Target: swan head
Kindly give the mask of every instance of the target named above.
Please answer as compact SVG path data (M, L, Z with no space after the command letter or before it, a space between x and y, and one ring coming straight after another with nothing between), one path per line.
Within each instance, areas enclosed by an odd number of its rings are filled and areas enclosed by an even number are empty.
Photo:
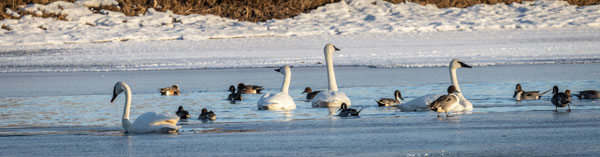
M449 65L451 69L456 69L464 67L465 68L472 68L472 67L457 59L453 59L450 63L450 65Z
M288 72L290 72L291 71L289 66L287 65L283 66L278 69L275 69L275 71L279 72L284 75Z
M125 88L128 88L128 85L124 82L117 82L114 87L113 94L113 96L111 100L111 103L114 103L114 101L119 94L125 91Z
M306 87L302 93L300 94L308 93L312 93L312 89L310 87Z
M401 92L399 90L395 90L394 95L395 93L395 96L402 100L404 100L402 96L401 97Z
M448 94L451 94L456 92L459 93L461 92L457 91L456 87L452 85L448 87L447 90Z
M333 54L333 52L341 50L339 49L332 44L330 43L329 43L325 46L324 50L326 54Z

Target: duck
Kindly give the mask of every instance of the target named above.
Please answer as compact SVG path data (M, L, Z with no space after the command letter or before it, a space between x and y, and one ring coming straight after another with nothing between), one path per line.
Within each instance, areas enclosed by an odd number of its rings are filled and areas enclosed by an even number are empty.
M216 114L212 111L213 110L209 111L205 108L204 107L201 111L201 114L200 114L198 119L205 121L209 120L213 121L216 120Z
M312 91L312 90L310 87L306 87L302 93L300 94L305 94L306 92L306 100L309 101L313 99L320 91Z
M179 120L185 121L189 118L191 117L188 111L184 110L182 106L179 106L178 110L176 111L176 115L181 119Z
M247 85L243 83L239 83L238 86L238 93L245 94L261 94L261 92L264 88L263 86L253 85Z
M568 106L568 112L571 112L570 105L569 106L571 99L571 94L570 90L566 89L564 93L563 92L559 92L559 90L558 86L554 86L553 89L553 93L551 94L554 94L552 98L551 99L552 104L555 106L555 112L558 112L558 107L563 107Z
M176 84L175 84L170 87L160 88L160 91L161 95L179 95L180 93L180 89L178 85Z
M289 88L291 79L291 71L290 66L286 65L274 70L284 75L283 83L282 84L281 91L277 93L274 94L268 93L263 94L259 100L257 102L257 106L259 110L288 110L295 109L296 105L293 99L288 93Z
M359 110L357 111L356 109L348 108L346 104L344 103L342 103L339 110L337 110L341 112L338 115L338 116L343 117L355 116L359 116L359 114L362 110L365 107L363 107Z
M578 95L575 95L580 99L596 99L600 98L600 92L599 92L596 90L587 90L583 91L580 91Z
M450 111L448 112L453 112L472 111L473 107L470 101L466 99L463 95L458 82L456 74L456 70L460 68L470 68L472 67L457 59L452 59L449 65L449 69L451 84L455 87L456 91L458 91L455 95L459 97L459 104ZM394 105L403 111L427 111L427 106L440 97L444 95L441 94L428 94L414 99L408 102L398 105Z
M539 91L523 91L521 85L519 84L517 84L514 92L513 99L514 97L516 101L525 100L539 100L541 96L549 91L551 90L544 91L546 92L539 93Z
M401 95L400 91L399 90L395 90L394 93L395 97L394 99L388 98L381 98L378 100L376 100L377 103L379 107L389 106L393 106L401 103L400 100L404 100Z
M334 52L341 50L329 43L325 45L324 52L325 59L327 68L328 84L328 90L322 91L317 94L311 101L312 107L335 108L339 108L343 103L350 107L351 102L344 92L339 91L335 77L334 69L333 64L332 57Z
M141 115L133 122L130 121L129 113L130 115L131 98L132 96L130 87L124 82L117 82L114 86L113 92L113 96L110 102L114 103L115 99L122 93L125 93L125 99L124 110L122 118L122 125L126 133L176 133L182 127L176 125L180 118L178 116L166 113L151 112L147 112Z
M236 90L234 86L232 85L230 85L229 90L231 93L230 95L229 93L227 100L230 100L231 104L235 104L237 100L238 101L241 101L243 98L242 93L241 95L238 91L237 93Z
M438 113L437 117L440 117L440 113L444 112L446 113L446 117L449 117L448 112L453 110L455 107L459 105L460 98L454 93L458 93L458 92L455 87L451 85L447 89L447 95L443 95L438 98L434 101L432 102L428 105L428 109L435 111Z

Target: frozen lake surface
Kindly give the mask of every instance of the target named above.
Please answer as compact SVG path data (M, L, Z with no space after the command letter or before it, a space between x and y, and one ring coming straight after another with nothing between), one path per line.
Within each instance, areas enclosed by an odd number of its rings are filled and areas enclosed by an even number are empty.
M0 125L0 132L2 156L19 155L50 155L54 156L107 155L218 155L247 156L282 155L305 156L374 155L378 156L401 155L476 155L488 154L503 155L590 155L600 153L596 146L598 139L600 121L596 115L600 108L598 100L580 100L575 98L572 104L573 113L562 109L556 114L549 100L551 94L547 94L540 100L516 102L512 98L515 83L521 83L525 90L548 90L554 85L574 91L590 89L600 89L600 64L543 64L531 65L489 66L459 69L458 74L463 93L474 105L473 112L449 118L437 118L435 112L403 112L393 107L378 107L373 100L382 97L392 97L395 89L400 89L407 101L424 94L443 93L449 82L448 67L399 68L335 67L339 88L351 98L353 108L365 107L360 118L343 118L332 116L330 110L323 108L312 108L309 102L304 102L303 87L310 86L316 89L326 89L325 67L312 67L292 68L292 79L290 94L296 101L298 108L291 111L257 111L256 102L260 95L244 95L247 99L236 104L230 104L225 100L228 86L240 82L263 85L267 92L277 92L281 86L282 76L271 68L108 72L40 73L0 73L0 88L13 90L0 90ZM123 96L119 97L115 104L109 103L113 86L116 81L125 81L131 86L133 94L132 119L147 111L174 112L180 104L192 113L192 120L178 124L183 127L178 135L128 135L123 133L121 123ZM176 83L181 86L183 95L177 96L161 96L157 89ZM208 124L195 119L203 107L216 111L217 120Z
M216 112L218 116L216 123L265 121L281 121L307 119L329 119L335 112L320 108L312 108L309 102L305 102L305 96L301 93L307 85L317 90L327 88L325 68L320 67L292 68L292 79L290 95L295 99L298 109L286 112L280 111L258 111L256 105L260 94L245 94L245 100L236 104L231 104L225 100L228 94L227 86L241 82L266 86L266 92L279 92L283 76L269 68L243 69L219 69L160 71L98 72L52 73L0 73L0 88L13 90L1 90L0 111L2 128L13 127L53 127L76 126L120 126L124 97L120 96L114 104L109 103L114 83L118 81L125 81L131 86L133 94L132 117L136 117L143 113L151 111L174 113L179 105L191 112L193 118L197 118L202 108L207 108ZM545 65L492 66L459 69L458 74L463 93L474 105L474 112L503 112L545 110L549 111L554 109L549 100L552 94L548 93L540 100L516 102L512 98L515 84L521 83L526 91L536 90L541 91L549 90L554 85L558 85L562 90L567 89L578 91L590 89L600 89L600 73L599 64L551 64ZM421 116L426 113L406 113L392 107L379 108L374 100L383 97L392 98L394 90L399 89L407 101L426 94L438 93L442 94L450 83L447 67L419 68L378 68L356 67L336 67L336 73L340 90L345 92L353 102L353 108L365 107L361 117ZM157 88L170 86L172 84L179 84L183 94L179 96L160 96ZM597 101L582 100L574 99L572 109L600 109ZM190 124L202 122L191 119Z

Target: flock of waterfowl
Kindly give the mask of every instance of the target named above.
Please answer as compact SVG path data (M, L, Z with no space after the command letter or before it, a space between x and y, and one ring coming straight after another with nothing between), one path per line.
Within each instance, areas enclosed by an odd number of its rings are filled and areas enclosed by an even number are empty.
M456 74L456 70L460 68L472 68L458 59L453 59L450 63L449 68L451 84L447 89L447 94L431 94L418 97L408 102L402 103L403 98L399 90L394 91L394 98L383 98L375 100L378 106L394 106L398 108L402 111L424 111L431 110L439 113L445 113L447 117L449 112L459 112L470 111L474 108L471 102L464 97L460 89ZM180 127L175 124L181 120L186 120L191 117L188 111L185 111L181 105L175 115L166 113L150 112L145 113L139 116L133 123L129 121L129 113L131 101L131 92L129 86L123 82L117 82L114 87L112 103L119 94L124 92L126 97L124 111L122 119L123 127L128 133L168 133L177 132ZM362 109L358 110L350 108L351 102L344 92L340 91L337 86L332 59L333 52L341 50L331 44L327 44L324 49L324 54L326 62L328 81L328 89L321 91L312 91L311 87L306 87L303 93L306 93L306 101L311 101L312 107L321 108L339 108L339 112L338 116L342 117L353 116L358 116ZM286 65L275 70L283 75L283 82L280 92L276 93L266 93L261 96L257 103L258 110L289 110L297 108L293 98L288 94L291 78L291 68ZM242 94L260 94L264 87L255 85L248 85L241 83L235 88L232 84L229 88L230 93L227 98L232 104L243 100ZM568 107L567 111L571 111L569 104L571 100L571 93L569 89L564 92L560 92L557 86L554 86L551 101L555 107L555 112L558 112L558 107ZM523 91L521 85L517 84L513 96L517 101L526 100L537 100L550 90L543 92L535 91ZM575 95L581 99L596 99L600 97L600 93L595 90L587 90ZM178 84L173 86L159 89L162 95L180 95L180 90ZM198 119L205 121L217 119L215 113L204 108Z

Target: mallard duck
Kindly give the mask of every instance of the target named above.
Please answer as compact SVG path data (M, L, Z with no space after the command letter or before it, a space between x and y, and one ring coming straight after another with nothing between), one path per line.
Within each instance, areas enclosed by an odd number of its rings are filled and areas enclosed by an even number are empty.
M160 88L161 95L178 95L180 94L180 90L178 85L176 84L170 87Z
M555 106L555 112L558 112L558 107L563 107L568 106L568 110L567 111L571 112L570 106L571 94L570 90L566 89L564 93L563 92L559 92L559 90L557 86L554 86L553 89L553 94L554 94L551 100L551 101Z
M320 91L311 91L313 90L309 87L306 87L302 93L301 94L307 93L306 94L306 100L309 101L313 99Z
M203 120L203 121L206 120L216 120L216 114L212 111L213 110L209 111L205 108L203 108L201 112L201 114L200 114L198 119Z

